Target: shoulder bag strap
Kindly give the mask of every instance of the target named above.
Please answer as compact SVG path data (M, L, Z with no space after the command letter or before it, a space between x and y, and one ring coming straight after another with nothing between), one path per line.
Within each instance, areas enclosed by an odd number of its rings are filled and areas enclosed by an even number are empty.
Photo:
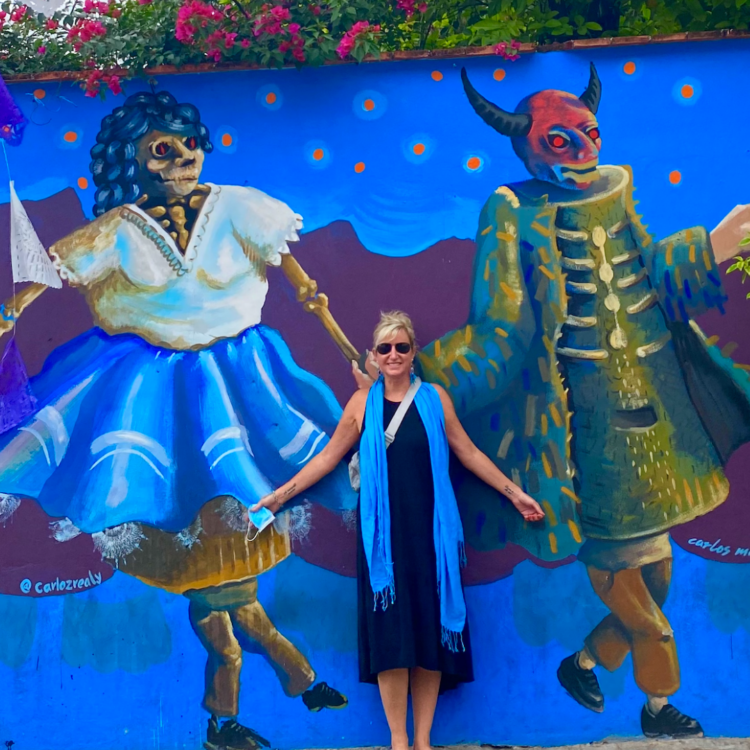
M397 432L403 420L408 409L421 385L421 380L417 377L410 386L405 396L385 431L386 450L394 440Z

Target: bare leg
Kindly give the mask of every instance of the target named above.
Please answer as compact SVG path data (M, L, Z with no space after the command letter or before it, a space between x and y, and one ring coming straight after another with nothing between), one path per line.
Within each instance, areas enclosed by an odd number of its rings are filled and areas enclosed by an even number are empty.
M395 669L385 671L378 674L378 681L382 702L391 734L391 747L395 750L409 750L409 741L406 726L409 680L409 673L407 669Z
M414 719L414 750L430 750L431 746L430 741L431 730L441 682L441 672L428 670L417 667L411 670L411 688Z

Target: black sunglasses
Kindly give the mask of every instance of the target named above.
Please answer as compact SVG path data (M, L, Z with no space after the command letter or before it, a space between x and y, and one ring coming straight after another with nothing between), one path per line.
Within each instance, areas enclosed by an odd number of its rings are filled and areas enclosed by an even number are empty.
M387 343L382 343L377 346L376 350L379 355L386 355L390 353L392 348L395 347L396 352L400 354L408 354L411 350L411 344L406 342L400 342L395 344Z

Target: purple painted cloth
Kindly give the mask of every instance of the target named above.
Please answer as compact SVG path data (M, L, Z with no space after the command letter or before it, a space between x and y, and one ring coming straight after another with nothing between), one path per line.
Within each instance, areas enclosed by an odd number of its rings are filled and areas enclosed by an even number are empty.
M14 337L7 344L0 360L0 435L24 421L35 410L36 400L32 393L25 366Z

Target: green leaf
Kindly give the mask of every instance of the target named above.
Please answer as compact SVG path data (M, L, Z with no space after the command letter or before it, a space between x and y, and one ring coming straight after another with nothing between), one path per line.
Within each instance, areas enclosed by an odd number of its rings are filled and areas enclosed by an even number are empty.
M585 24L585 25L587 29L598 31L602 31L603 29L601 25L595 22L589 22Z

